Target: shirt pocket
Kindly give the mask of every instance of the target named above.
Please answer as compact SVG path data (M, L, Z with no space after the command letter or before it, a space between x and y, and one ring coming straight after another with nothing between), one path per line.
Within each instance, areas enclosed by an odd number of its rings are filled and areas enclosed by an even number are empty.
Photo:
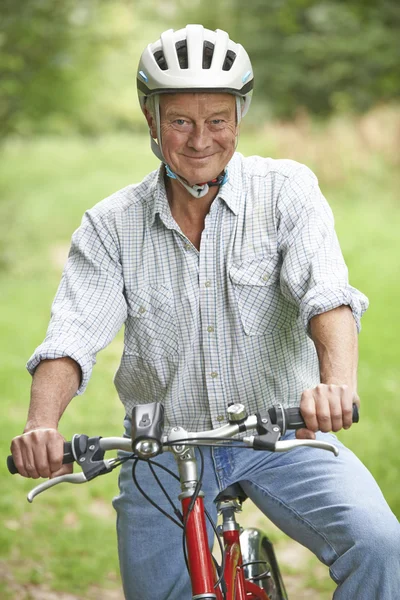
M146 286L126 292L128 311L127 320L125 324L125 353L136 355L148 360L162 357L175 356L179 353L179 334L176 322L174 306L171 290L165 285L159 286Z
M285 299L280 290L280 258L278 254L273 256L255 257L248 258L238 263L232 264L229 270L229 275L234 291L240 316L245 333L252 336L262 335L268 332L272 332L291 326L298 315L298 311L296 307Z

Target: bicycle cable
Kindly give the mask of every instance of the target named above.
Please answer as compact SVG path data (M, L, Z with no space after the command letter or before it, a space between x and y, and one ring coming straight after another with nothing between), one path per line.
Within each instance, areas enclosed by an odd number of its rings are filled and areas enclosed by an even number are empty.
M182 522L183 522L183 516L180 510L175 506L173 501L164 487L157 475L154 469L152 462L150 462L149 465L150 470L159 486L160 487L171 506L177 518Z
M270 575L270 570L268 569L257 575L251 576L253 577L248 576L246 577L250 580L255 581L260 581L264 579ZM255 561L251 561L244 563L243 563L238 567L242 569L246 567L256 565L258 564L268 566L268 564L266 560L253 560Z
M136 457L133 462L132 469L132 477L133 481L138 490L147 501L155 508L170 520L176 525L182 529L183 529L183 524L175 519L163 509L152 500L141 487L138 482L136 475L136 469L138 462L143 460ZM179 478L171 471L162 465L153 461L146 460L142 462L150 463L161 468L167 472L175 478L179 480ZM178 509L174 510L175 514ZM169 497L168 498L170 502L172 502Z

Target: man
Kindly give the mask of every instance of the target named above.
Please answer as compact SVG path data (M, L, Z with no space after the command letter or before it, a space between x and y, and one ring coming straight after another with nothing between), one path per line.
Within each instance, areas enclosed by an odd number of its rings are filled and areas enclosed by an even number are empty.
M334 231L331 212L310 169L293 161L241 156L235 152L241 118L249 108L253 84L252 66L245 50L222 31L211 32L196 24L175 32L167 31L144 51L138 69L138 95L148 124L153 148L163 165L139 184L126 187L88 211L73 238L70 255L55 301L47 337L27 365L33 376L31 404L24 434L13 440L12 451L19 473L32 478L61 474L62 438L57 429L58 421L74 394L84 392L97 352L109 343L125 323L125 350L114 382L127 413L126 429L133 405L157 400L165 403L167 426L180 425L191 431L220 426L225 421L227 403L243 400L250 413L279 401L288 406L300 405L307 427L296 435L332 439L330 432L351 427L353 402L357 403L357 330L368 299L348 284L347 272ZM340 457L305 448L281 455L222 448L206 452L204 486L209 511L215 516L213 500L224 487L239 480L246 493L281 529L309 548L327 565L337 586L336 600L398 598L400 542L399 525L370 474L351 452L339 443ZM118 539L122 578L127 599L187 600L192 596L182 556L180 530L144 501L133 485L128 462L121 470L120 493L114 504L118 514ZM166 502L143 468L140 481L160 506ZM160 460L172 467L173 457L167 453Z

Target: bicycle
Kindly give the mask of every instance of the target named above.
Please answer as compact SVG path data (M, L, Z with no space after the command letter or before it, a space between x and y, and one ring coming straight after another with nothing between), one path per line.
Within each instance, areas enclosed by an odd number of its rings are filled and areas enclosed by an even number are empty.
M339 455L336 445L316 440L279 440L287 430L305 427L299 408L284 409L280 404L249 416L241 403L231 404L228 408L228 423L215 430L199 432L189 432L180 427L173 427L168 435L164 435L164 415L163 404L155 403L135 406L132 413L132 437L94 437L78 434L74 435L72 441L64 443L64 463L77 462L82 468L82 472L65 475L43 482L29 492L27 501L32 502L37 495L56 485L65 482L80 484L111 471L133 457L132 477L139 490L148 500L153 502L141 488L134 472L139 460L147 461L153 469L155 465L178 477L153 459L164 450L172 451L176 460L182 492L179 496L182 506L182 512L177 511L176 524L183 529L183 551L191 582L193 600L289 600L272 543L264 533L257 529L241 529L236 517L246 496L239 484L234 484L219 494L216 499L218 514L222 516L222 525L217 528L205 510L201 488L203 473L201 446L212 446L231 443L234 436L253 430L257 430L257 434L234 439L234 444L248 447L260 451L286 452L300 446L307 446L327 450ZM210 519L220 546L222 559L221 566L217 564L209 549L206 527L206 516ZM130 453L127 457L105 459L105 451L120 450ZM17 473L12 456L8 456L7 465L11 473ZM353 405L353 422L358 422L358 408ZM200 475L194 448L200 451ZM172 516L154 504L156 508L174 520Z

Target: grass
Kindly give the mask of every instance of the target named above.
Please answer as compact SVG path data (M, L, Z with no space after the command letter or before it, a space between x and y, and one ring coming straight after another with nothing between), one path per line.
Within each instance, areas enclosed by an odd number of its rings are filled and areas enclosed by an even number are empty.
M390 141L392 133L373 135L388 118L379 112L364 121L336 121L322 129L303 121L293 125L274 124L242 137L239 149L245 154L288 156L309 164L320 178L322 187L334 211L338 233L351 276L351 282L370 297L371 306L364 319L360 342L359 390L362 401L362 422L342 436L373 472L395 514L400 516L400 490L397 484L400 461L397 445L400 406L397 400L400 383L399 359L400 285L400 218L398 156ZM5 459L11 438L21 432L27 413L30 379L23 366L34 349L42 340L48 321L51 302L58 284L69 239L86 209L116 190L142 177L157 164L150 151L147 136L118 135L95 139L36 139L28 141L13 140L4 148L0 168L0 248L3 269L0 273L0 327L2 358L0 365L2 417L0 424L0 450ZM25 497L33 482L7 475L4 459L0 465L2 527L0 531L0 597L19 599L1 573L6 570L18 584L27 587L45 583L53 590L68 590L84 599L92 585L115 587L119 585L113 512L109 502L118 489L115 474L87 485L58 488L28 506ZM109 435L121 433L123 411L112 383L121 350L121 333L112 344L98 356L98 363L86 394L75 399L61 421L61 431L67 438L77 432ZM303 584L315 588L315 598L327 598L332 584L316 576L314 563L307 570L310 579ZM287 543L279 533L271 532L279 544Z

